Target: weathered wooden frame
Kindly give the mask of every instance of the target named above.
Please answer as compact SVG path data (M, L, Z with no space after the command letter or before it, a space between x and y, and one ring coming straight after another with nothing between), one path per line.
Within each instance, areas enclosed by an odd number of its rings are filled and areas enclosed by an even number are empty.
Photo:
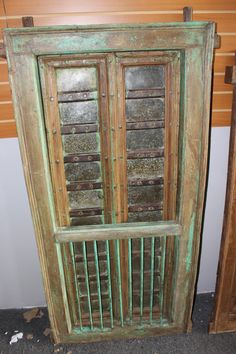
M77 342L138 335L159 334L189 330L191 326L191 313L197 267L207 164L211 74L215 27L213 23L203 22L193 22L189 23L176 23L111 26L79 26L43 28L5 29L5 40L20 146L35 230L53 336L55 342ZM58 227L55 212L54 198L49 167L42 101L38 70L38 57L42 55L92 53L119 51L143 51L145 50L178 50L181 55L181 95L179 165L179 173L177 203L177 219L165 224L158 223L154 226L156 230L155 235L170 234L181 231L178 273L176 282L177 286L174 300L173 325L161 328L151 327L141 331L137 328L119 329L109 332L90 333L78 335L73 331L66 296L63 267L59 241L67 241L81 238L76 228L72 228L72 233ZM129 224L129 227L136 227L142 229L142 236L150 234L149 225ZM116 230L116 224L111 227L103 227L104 239L108 239L112 228ZM87 238L91 231L88 227Z

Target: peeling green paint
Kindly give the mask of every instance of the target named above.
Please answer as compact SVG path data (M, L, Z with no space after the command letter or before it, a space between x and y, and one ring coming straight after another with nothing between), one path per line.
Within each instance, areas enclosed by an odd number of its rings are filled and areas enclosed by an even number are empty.
M187 250L186 265L186 271L189 272L191 267L192 259L192 249L194 236L195 222L195 211L192 215L189 230L189 234Z

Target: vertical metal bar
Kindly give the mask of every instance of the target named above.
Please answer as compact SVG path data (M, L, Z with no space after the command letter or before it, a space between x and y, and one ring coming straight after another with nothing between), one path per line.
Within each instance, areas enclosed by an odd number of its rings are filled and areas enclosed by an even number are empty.
M132 241L129 237L128 242L128 273L129 291L129 313L130 321L132 322L132 288L132 245L131 243Z
M154 279L154 264L155 246L155 239L153 236L151 239L151 253L150 258L151 256L150 263L150 324L152 323L153 315L153 297Z
M165 267L166 249L166 236L164 236L161 238L162 242L162 250L161 267L160 285L159 303L160 313L160 320L161 326L163 323L163 305L164 289L164 285Z
M141 238L140 241L140 320L142 323L143 311L143 287L144 283L143 279L144 271L143 267L144 265L144 238Z
M86 242L84 241L82 242L83 252L83 258L85 274L86 284L87 294L88 302L89 316L91 329L93 329L92 309L91 306L90 290L89 283L88 272L87 259L86 246Z
M98 241L94 240L94 256L95 260L96 274L97 285L98 295L99 311L100 319L100 324L102 330L103 328L103 314L102 305L101 290L100 279L99 264L98 255L97 246L97 242Z
M75 287L76 295L78 306L79 321L80 325L80 326L81 331L83 327L82 320L82 315L81 310L80 297L79 282L77 278L77 274L76 269L75 258L74 245L71 241L69 244L69 246L71 254L73 270L74 274Z
M116 255L117 273L118 288L119 296L120 314L120 318L121 326L123 327L124 324L123 319L123 309L122 292L122 284L121 277L120 260L120 245L119 240L115 240L116 246Z
M110 241L106 240L106 248L107 266L108 284L109 303L110 313L110 318L111 328L113 328L113 314L112 297L111 277L110 262L110 257L109 242Z

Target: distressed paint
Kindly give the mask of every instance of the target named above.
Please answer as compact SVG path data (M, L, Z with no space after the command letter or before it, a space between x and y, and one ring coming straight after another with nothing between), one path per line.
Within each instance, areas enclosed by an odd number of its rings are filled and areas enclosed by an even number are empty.
M189 232L189 236L187 249L186 264L186 271L189 272L191 268L192 258L192 250L194 234L195 220L195 213L194 213L191 218L191 220Z
M13 97L16 104L16 116L20 133L22 133L21 143L27 182L29 190L41 260L44 271L45 285L47 291L54 337L56 341L71 342L123 337L180 331L188 327L192 298L198 249L197 242L200 226L206 165L207 127L209 108L209 88L213 42L214 26L208 23L193 23L180 24L154 24L129 26L61 27L54 28L52 32L49 28L22 30L7 30L5 36L8 58L13 69L10 76L13 88ZM137 225L137 224L112 225L85 226L69 228L61 228L56 223L54 204L51 191L51 210L48 209L49 201L48 197L51 184L49 169L42 168L48 164L46 139L42 111L35 102L40 102L41 89L39 85L35 88L31 79L27 88L21 85L24 77L38 77L36 56L46 54L89 53L131 50L147 51L159 48L181 50L182 54L180 61L185 75L181 75L181 95L185 95L187 86L189 91L182 101L183 108L180 125L182 146L179 150L179 157L184 166L179 176L181 191L178 195L177 223L169 222ZM173 322L152 320L152 325L137 327L134 322L130 328L126 328L126 320L123 316L123 307L120 307L120 320L124 328L115 325L112 331L105 329L103 333L91 324L92 308L89 313L91 327L84 330L85 334L75 327L71 330L70 325L63 319L68 317L69 312L66 302L66 290L61 265L57 266L57 260L61 258L55 251L55 241L58 249L57 241L61 242L82 241L84 246L86 241L110 240L115 238L116 245L120 246L120 239L125 238L130 241L142 237L142 243L146 243L146 237L165 239L166 235L175 235L180 241L179 263L174 295ZM115 140L111 155L113 170L118 156L117 134L111 125L110 137ZM122 305L120 263L120 248L116 249L116 258L120 304ZM183 268L183 261L190 250L194 264L192 273ZM111 121L116 113L118 100L115 96L109 108ZM117 216L117 205L113 201L112 222L120 220ZM116 188L117 177L113 174L112 183L113 197L117 195ZM54 267L53 274L47 265L53 260ZM192 182L200 169L199 180ZM109 76L109 82L114 74L111 69ZM189 104L191 98L196 100L193 105ZM43 144L38 133L41 129ZM194 221L190 218L196 210ZM31 64L23 66L27 59ZM183 206L189 205L183 213ZM189 229L193 232L190 239ZM181 294L183 287L187 291ZM108 59L107 67L111 67ZM204 105L200 103L203 97ZM200 189L194 188L200 184ZM161 171L159 177L164 176ZM48 235L55 236L48 239ZM142 176L143 179L151 176Z

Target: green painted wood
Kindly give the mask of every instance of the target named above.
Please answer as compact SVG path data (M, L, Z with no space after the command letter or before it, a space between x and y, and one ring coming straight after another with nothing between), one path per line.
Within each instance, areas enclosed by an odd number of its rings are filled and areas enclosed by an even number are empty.
M214 37L214 24L201 22L188 23L104 26L77 26L46 28L10 29L5 30L5 37L18 133L35 228L54 339L58 342L76 342L167 333L186 330L190 327L190 320L197 266L207 160L210 90L212 57ZM39 77L37 56L52 55L93 54L102 53L109 66L108 53L119 51L133 51L133 57L140 51L148 53L157 50L178 51L181 70L181 105L180 116L178 189L177 212L174 221L167 221L152 223L132 223L120 225L115 224L117 212L113 206L113 225L74 226L62 228L57 222L48 154L48 138L45 127L41 95L45 88L44 76ZM128 253L132 253L135 241L139 241L144 247L140 249L139 259L141 273L139 277L140 294L142 295L142 284L145 279L146 241L151 237L149 276L151 293L155 288L155 265L154 256L158 241L162 246L162 254L158 256L161 261L161 290L164 297L164 255L168 253L166 240L171 234L179 244L175 253L176 271L172 280L173 284L172 304L173 308L171 322L163 317L164 298L160 299L161 318L156 318L154 297L149 294L150 306L146 323L143 305L138 309L142 311L141 326L137 324L132 300L134 283L134 268L128 259L128 271L132 276L129 281L129 311L132 310L132 326L127 326L123 303L122 290L120 240L126 240L128 244ZM77 326L71 322L71 304L70 292L66 287L65 265L69 262L63 263L60 248L63 242L83 242L83 257L87 291L89 302L89 318L90 326L81 329L81 323ZM102 324L100 315L100 329L94 325L88 265L90 255L86 248L86 241L94 241L94 244L101 240L106 240L105 256L107 269L109 308L109 328ZM100 254L95 262L97 284L102 288ZM110 267L111 257L115 257L116 279L118 294L114 294L113 271ZM113 305L114 296L119 299L119 325ZM114 254L109 251L109 240L114 240ZM105 315L102 308L102 291L99 306L104 321ZM116 108L108 107L112 118ZM25 77L30 78L24 86ZM141 296L142 304L145 300L145 296ZM110 134L115 140L115 132ZM128 319L130 325L130 313Z

